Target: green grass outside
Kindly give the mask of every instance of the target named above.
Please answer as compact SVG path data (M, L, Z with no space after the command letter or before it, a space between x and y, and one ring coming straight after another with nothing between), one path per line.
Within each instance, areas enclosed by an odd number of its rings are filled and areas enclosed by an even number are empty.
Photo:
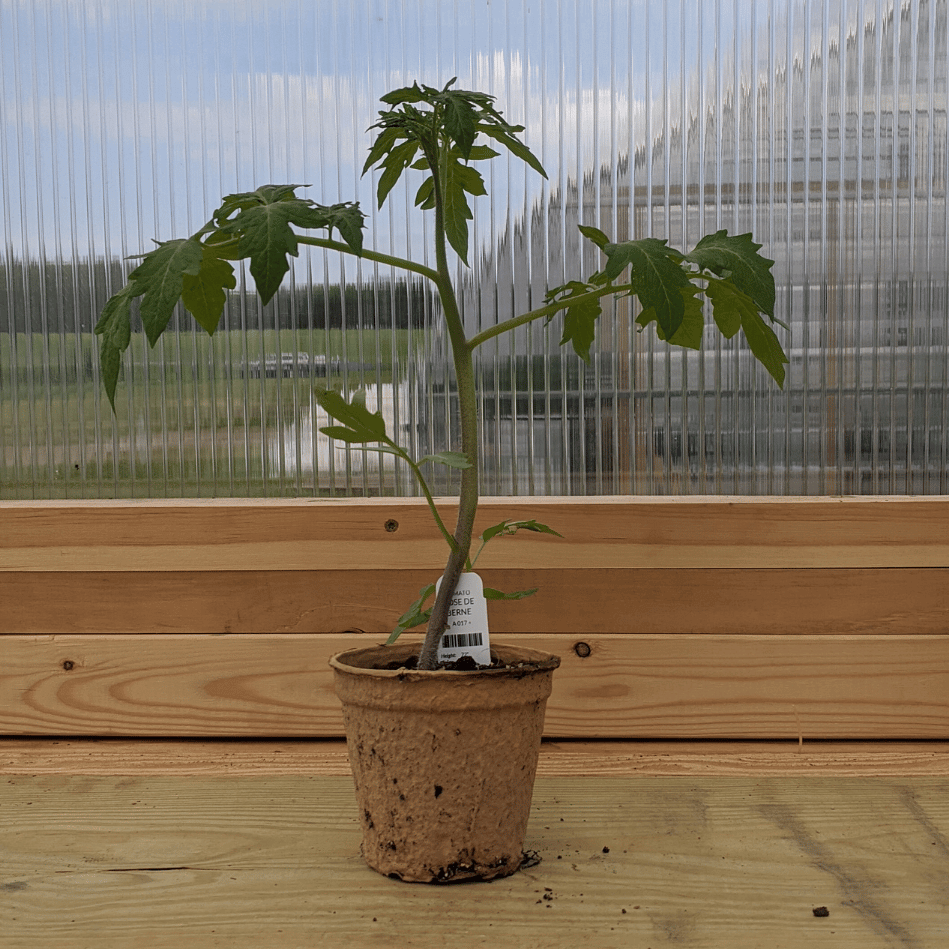
M210 337L203 333L171 334L150 350L142 334L135 334L117 390L115 415L91 371L99 359L94 335L17 336L14 374L11 336L0 336L0 498L96 496L105 486L105 496L146 496L151 491L197 496L211 493L261 496L315 492L267 468L259 450L263 429L278 418L287 419L297 406L309 405L314 384L371 385L392 382L394 367L407 364L410 347L423 343L420 331L324 330L225 331ZM239 367L267 355L300 351L363 366L342 377L251 378L242 376ZM99 463L91 450L84 458L76 446L104 445L113 457ZM134 453L127 449L133 440L140 446Z

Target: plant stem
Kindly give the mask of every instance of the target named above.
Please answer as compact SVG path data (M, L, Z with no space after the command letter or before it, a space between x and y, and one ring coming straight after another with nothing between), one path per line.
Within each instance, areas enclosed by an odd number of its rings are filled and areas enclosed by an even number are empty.
M439 280L438 272L426 266L410 260L376 251L365 249L358 253L344 243L325 238L319 238L306 235L297 235L298 243L329 249L334 251L369 260L416 273L432 281L437 284Z
M474 524L479 498L479 444L477 398L471 346L467 340L448 266L444 216L437 165L432 168L436 198L435 217L436 262L438 277L436 283L451 344L458 394L462 449L470 465L461 471L457 521L454 536L455 546L451 551L443 574L419 657L418 669L429 670L435 668L438 645L447 626L448 611L458 580L468 561Z
M541 318L554 316L560 311L574 305L596 300L607 295L621 294L633 289L631 284L617 286L612 284L605 287L572 297L553 302L544 307L511 318L486 329L472 337L468 342L468 346L473 350L484 343L516 328Z
M446 527L438 511L433 497L419 466L404 452L402 457L408 465L423 492L431 513L439 529L452 551L456 548L456 541Z

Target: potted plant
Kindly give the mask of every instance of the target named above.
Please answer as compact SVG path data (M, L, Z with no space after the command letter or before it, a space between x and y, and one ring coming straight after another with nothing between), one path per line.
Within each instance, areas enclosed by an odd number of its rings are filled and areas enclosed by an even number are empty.
M417 84L387 93L363 174L377 169L379 206L403 174L420 172L415 206L433 214L434 268L363 246L364 215L355 202L322 206L297 194L298 185L264 185L255 191L227 196L204 226L189 237L159 243L130 274L126 286L108 300L97 325L103 378L113 408L122 352L130 342L132 302L136 300L148 340L154 346L180 300L209 334L221 319L227 291L236 287L232 262L246 259L263 302L272 299L301 243L353 255L427 278L435 287L450 342L460 417L461 449L415 459L388 434L382 415L368 410L363 397L320 388L315 398L336 423L322 430L331 437L397 455L415 475L448 550L445 570L402 615L386 646L348 651L331 659L344 716L364 835L363 855L371 867L400 879L434 881L492 877L513 873L523 862L522 850L547 698L558 657L495 644L483 662L445 648L454 600L480 611L486 598L521 598L536 591L480 590L471 552L479 494L479 426L473 352L488 340L534 321L562 318L562 342L588 361L602 300L620 295L638 297L641 308L635 322L671 344L701 349L707 299L716 328L728 339L741 329L753 354L781 386L787 359L773 330L775 294L770 265L749 235L710 234L686 254L653 237L616 243L596 227L580 226L581 233L603 251L604 266L585 281L574 280L548 291L544 306L467 336L451 274L451 253L467 264L471 197L487 193L477 165L506 150L545 177L541 163L518 137L524 128L507 123L488 94L454 89L454 79L441 89ZM431 463L460 470L455 529L443 522L422 469ZM555 534L552 528L533 521L506 520L482 533L481 544L522 530ZM422 646L394 642L404 630L426 624ZM327 230L326 236L302 235L294 228ZM479 637L454 634L451 643ZM445 669L444 654L456 661Z

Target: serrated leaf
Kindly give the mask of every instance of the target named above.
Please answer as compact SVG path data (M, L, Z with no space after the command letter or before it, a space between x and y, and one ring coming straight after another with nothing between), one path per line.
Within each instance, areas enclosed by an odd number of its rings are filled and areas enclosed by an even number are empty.
M299 199L263 204L257 204L243 209L221 229L238 237L241 256L250 258L250 270L263 303L269 302L275 294L289 268L288 256L298 256L297 236L290 226L291 222L303 227L324 225L315 217L310 203Z
M445 130L458 147L466 160L470 160L470 154L477 132L474 110L463 94L449 92L443 97L444 103L444 122Z
M429 462L445 465L454 469L467 469L472 467L467 455L461 452L446 451L436 453L424 456L419 460L418 464Z
M539 160L535 157L528 147L504 129L509 127L501 128L480 122L478 127L479 131L502 144L514 155L526 163L546 179L547 174Z
M742 313L742 329L753 354L775 380L782 389L785 379L785 369L788 359L776 335L769 325L764 321L756 310L754 313Z
M202 261L197 275L185 274L182 284L181 299L186 308L209 335L213 334L217 327L226 302L226 290L236 288L236 282L233 268L229 263L218 256L211 245L204 245Z
M587 363L590 363L590 349L595 338L596 322L601 313L600 301L596 300L587 301L569 306L564 312L561 345L570 342L577 355Z
M419 143L415 140L409 140L391 149L382 162L383 172L379 179L377 187L377 197L378 207L381 209L388 194L395 185L407 167L411 165L419 149Z
M465 172L472 172L481 181L481 177L476 170L467 168L455 159L449 158L442 166L442 197L444 216L445 235L449 243L463 262L467 264L468 244L468 222L473 216L465 194L471 181Z
M519 600L533 595L537 592L539 588L533 588L529 590L505 593L495 589L484 587L483 594L486 600Z
M725 230L719 230L713 234L703 237L685 259L721 277L728 276L736 288L753 300L758 310L773 318L775 301L775 286L771 268L775 262L757 253L763 245L754 242L751 233L732 236Z
M435 592L435 584L430 584L419 591L419 596L399 619L396 626L387 640L387 645L393 644L404 631L427 623L433 608L422 609L424 602Z
M757 312L756 306L749 296L742 293L727 280L711 280L706 290L706 295L712 303L713 318L721 334L727 339L731 339L739 330L742 324L742 309L749 309L753 312Z
M669 339L676 333L685 315L685 305L681 290L689 285L689 279L680 262L683 257L663 240L647 238L615 244L609 244L604 248L608 261L604 271L611 280L616 279L628 265L630 269L630 283L644 310L653 309L665 339Z
M562 538L564 536L547 525L539 522L534 518L529 520L514 522L513 526L519 529L523 529L532 532L543 533Z
M317 402L331 418L341 423L353 437L339 436L342 440L366 442L377 441L389 442L383 416L379 413L370 412L365 403L365 393L361 390L354 393L352 400L348 403L339 392L318 388L313 392Z
M371 147L362 171L363 176L380 160L382 156L388 152L403 134L399 128L390 127L382 130Z
M735 331L735 322L739 322L754 356L783 389L785 378L785 369L788 359L775 333L762 317L755 301L739 289L728 279L710 281L705 293L713 303L713 315L720 330L728 339Z
M497 536L510 536L521 530L527 530L533 532L544 533L559 537L563 536L548 526L539 522L534 519L517 521L506 519L503 521L487 529L482 533L481 538L485 544Z
M270 184L261 186L253 192L237 193L225 196L221 205L214 213L213 220L219 227L239 211L263 204L272 203L295 197L295 189L308 187L308 185L295 184L277 185Z
M138 288L134 282L129 281L123 289L111 297L107 302L94 329L95 334L100 335L100 369L104 386L114 413L115 409L115 395L121 363L122 353L128 348L131 337L131 316L130 311L131 301L145 291Z
M154 346L167 325L181 296L185 274L196 275L200 270L204 252L203 246L199 241L189 238L159 243L156 249L144 255L143 262L130 273L129 280L144 290L140 306L140 315L150 344Z
M391 91L380 97L380 101L384 102L390 105L396 105L408 102L414 102L425 101L426 98L416 81L411 87L405 87Z
M310 228L317 227L328 227L331 237L333 229L337 229L345 242L356 254L361 254L363 245L363 231L365 223L365 217L357 202L342 202L331 206L313 205L312 214L307 219L309 223L293 220L299 226Z
M656 332L659 339L667 340L670 344L701 351L705 321L702 303L697 295L701 292L699 288L689 282L682 290L684 312L682 321L671 338L667 338L658 323L654 308L642 311L636 321L641 327L647 327L652 321L657 321Z
M499 152L489 146L481 144L472 146L465 160L470 161L487 160L499 156Z

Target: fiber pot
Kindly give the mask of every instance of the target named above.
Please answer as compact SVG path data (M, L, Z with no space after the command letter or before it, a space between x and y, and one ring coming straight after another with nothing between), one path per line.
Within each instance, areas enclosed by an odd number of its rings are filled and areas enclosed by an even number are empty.
M469 879L489 879L514 873L524 861L523 847L543 729L545 707L559 658L536 650L496 644L491 652L509 667L471 671L424 671L396 668L418 652L416 643L349 650L330 659L341 704L363 835L362 854L369 867L394 878L418 882L445 882Z

